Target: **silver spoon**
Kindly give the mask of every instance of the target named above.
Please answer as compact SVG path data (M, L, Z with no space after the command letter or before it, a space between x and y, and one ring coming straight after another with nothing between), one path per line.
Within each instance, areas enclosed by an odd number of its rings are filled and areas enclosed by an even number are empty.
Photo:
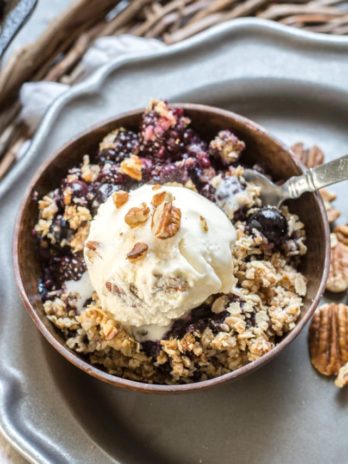
M261 199L264 205L276 206L279 207L285 200L299 198L304 192L313 192L325 187L348 179L348 154L342 157L318 167L309 169L303 175L291 177L282 185L276 185L265 176L257 171L250 169L246 169L244 176L247 181L253 183L261 188Z

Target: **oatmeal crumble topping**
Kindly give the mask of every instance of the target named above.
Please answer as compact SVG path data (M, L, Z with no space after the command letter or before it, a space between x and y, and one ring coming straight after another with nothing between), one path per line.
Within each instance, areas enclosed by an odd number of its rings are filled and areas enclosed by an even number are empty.
M38 200L39 215L35 230L43 265L43 274L40 286L44 309L47 317L64 336L68 347L85 356L92 362L112 374L143 382L167 384L194 382L222 375L257 359L267 353L294 327L301 313L307 282L297 268L301 258L306 252L306 234L300 218L285 207L273 212L261 207L259 188L244 180L243 153L245 143L229 130L221 130L211 142L200 137L192 128L182 109L169 107L165 102L153 100L145 112L138 132L118 127L104 137L96 154L84 155L80 165L71 169L56 189ZM180 186L195 191L220 207L232 222L236 231L236 240L233 247L233 277L236 283L230 293L215 293L184 317L177 319L160 339L139 341L131 328L118 322L113 314L104 309L95 292L79 306L80 294L66 291L66 281L79 281L87 270L82 250L89 261L100 259L102 248L97 240L86 241L91 222L102 204L112 195L114 215L118 208L131 233L139 233L147 223L153 235L166 243L179 232L183 219L181 210L175 206L175 199L165 190L165 186ZM147 240L143 238L122 251L119 256L133 268L151 253ZM170 279L158 274L154 279L155 288L170 294L188 291L189 283L180 275ZM149 204L139 202L132 208L127 208L130 192L145 183L152 184ZM197 225L203 233L209 235L214 225L206 214L197 218ZM307 165L321 163L321 154L316 150L301 155ZM110 280L103 285L105 293L120 295L123 290ZM347 233L343 228L336 230L335 236L344 247ZM332 217L337 216L332 210L333 197L324 192L328 210ZM345 383L346 374L343 369L337 382ZM133 299L138 298L137 289L132 287ZM231 203L231 192L235 200Z

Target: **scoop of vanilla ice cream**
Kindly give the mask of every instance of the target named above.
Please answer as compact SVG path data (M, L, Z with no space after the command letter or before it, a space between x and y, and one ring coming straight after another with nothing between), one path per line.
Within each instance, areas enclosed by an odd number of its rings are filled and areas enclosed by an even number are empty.
M187 188L174 186L164 186L159 189L148 184L130 192L128 199L122 206L116 207L114 197L110 197L99 209L91 225L89 234L85 247L85 257L91 282L99 297L103 308L113 314L116 320L135 329L136 334L142 333L143 338L159 339L169 327L171 323L202 303L212 294L230 292L234 285L232 248L236 238L235 228L222 210L204 197ZM167 192L165 201L181 211L180 225L174 235L168 238L158 238L155 227L153 197L159 198L161 192ZM130 226L125 220L134 212L133 208L144 208L144 202L148 216L145 222ZM138 246L140 257L132 260L128 253L136 251Z

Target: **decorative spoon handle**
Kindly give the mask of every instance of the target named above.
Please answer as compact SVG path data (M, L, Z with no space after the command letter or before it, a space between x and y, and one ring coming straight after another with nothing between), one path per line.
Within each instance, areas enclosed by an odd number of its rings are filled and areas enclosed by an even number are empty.
M287 198L297 198L306 192L312 192L335 183L337 183L348 179L348 154L342 157L318 167L310 169L303 175L290 178L282 187Z

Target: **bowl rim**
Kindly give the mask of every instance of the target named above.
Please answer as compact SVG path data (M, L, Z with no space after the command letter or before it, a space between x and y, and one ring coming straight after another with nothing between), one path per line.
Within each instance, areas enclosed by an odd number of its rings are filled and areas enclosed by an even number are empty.
M143 112L145 108L138 108L130 111L123 112L112 117L99 122L82 131L55 150L41 166L32 177L25 191L16 220L13 239L13 259L15 279L22 303L40 333L56 351L72 364L87 374L106 383L123 389L145 393L181 393L199 391L246 376L271 360L275 357L298 336L312 316L325 290L325 286L328 275L330 250L329 241L329 226L323 202L319 192L311 192L318 206L324 230L325 248L324 264L319 286L316 294L303 317L296 325L294 329L290 332L271 350L256 360L244 365L233 371L207 380L185 384L175 384L171 385L153 384L131 380L110 374L82 359L79 354L69 350L64 344L58 341L48 329L29 300L24 287L18 256L19 245L19 234L25 209L31 200L31 196L37 183L54 160L71 145L83 137L100 128L121 119L138 115ZM290 149L280 140L258 124L247 118L236 113L213 106L193 103L171 103L172 106L190 110L207 112L225 117L229 117L252 129L264 134L271 139L285 151L289 153ZM290 158L301 174L305 171L303 166L295 159Z

